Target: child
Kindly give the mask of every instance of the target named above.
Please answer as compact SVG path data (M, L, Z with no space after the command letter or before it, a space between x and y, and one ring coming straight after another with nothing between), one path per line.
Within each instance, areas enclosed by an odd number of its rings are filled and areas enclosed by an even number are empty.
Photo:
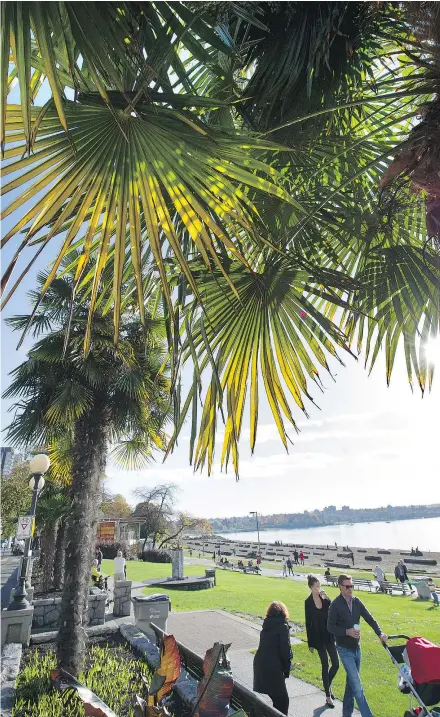
M437 592L438 589L440 589L440 586L436 586L433 582L432 578L428 578L427 581L426 581L430 590L434 603L435 606L438 607L440 603L439 602L439 596Z

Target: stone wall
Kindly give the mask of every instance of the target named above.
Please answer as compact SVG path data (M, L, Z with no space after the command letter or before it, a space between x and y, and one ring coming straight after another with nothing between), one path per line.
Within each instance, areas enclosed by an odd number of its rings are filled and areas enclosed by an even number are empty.
M34 612L32 625L32 629L56 630L59 626L61 611L61 607L62 597L52 597L54 598L34 599ZM91 626L104 624L105 618L105 607L106 593L89 595L88 604L88 625Z

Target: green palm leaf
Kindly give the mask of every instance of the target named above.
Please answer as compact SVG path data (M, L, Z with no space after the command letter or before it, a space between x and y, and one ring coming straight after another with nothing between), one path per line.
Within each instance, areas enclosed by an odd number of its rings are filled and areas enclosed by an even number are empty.
M83 232L84 250L77 269L77 280L89 258L92 242L98 232L99 248L91 291L89 320L85 340L86 351L90 345L90 325L104 268L110 260L114 269L113 289L115 338L119 327L122 276L127 227L129 221L133 264L138 267L142 244L147 238L160 275L165 296L170 306L171 301L163 253L170 247L195 294L198 290L183 254L170 210L174 211L188 233L195 251L200 253L207 264L222 269L218 256L219 247L224 246L236 257L246 263L233 234L243 231L253 236L256 209L247 190L252 188L271 194L297 206L284 189L273 183L275 170L252 158L248 150L269 149L271 144L215 133L194 120L159 107L143 109L141 115L135 117L97 104L81 105L65 102L64 107L74 148L59 124L55 107L49 108L39 124L34 155L14 160L5 169L5 174L15 173L15 178L3 186L3 193L32 184L5 209L4 216L8 216L28 200L38 198L20 220L3 238L3 246L20 231L26 230L22 246L26 246L47 226L52 225L44 240L44 246L73 218L58 256L43 288L44 294L73 242ZM10 106L8 110L9 141L26 140L19 107ZM5 275L9 279L11 270L20 255L20 247ZM14 158L18 154L15 147L5 153L6 158Z
M203 301L204 311L200 316L193 306L186 321L186 341L183 348L184 359L191 358L195 368L193 385L185 402L175 434L169 444L168 453L173 449L179 431L192 404L192 424L190 458L196 469L206 464L211 472L217 427L217 411L225 410L225 432L221 461L227 468L230 458L238 475L238 444L242 430L245 405L249 402L250 447L254 450L258 424L259 384L262 384L282 441L287 450L289 439L285 422L296 429L292 403L307 415L304 399L313 401L309 387L309 381L321 388L319 367L330 373L327 355L340 361L336 350L338 346L349 353L345 335L324 315L314 307L310 297L326 292L314 284L314 277L310 272L274 255L269 255L258 273L251 275L236 264L229 267L229 274L238 292L238 297L231 296L221 275L216 275L216 282L204 283ZM201 419L197 415L198 393L202 394L202 384L205 371L208 376L208 387L204 396ZM348 288L351 282L344 275L335 273L332 280Z

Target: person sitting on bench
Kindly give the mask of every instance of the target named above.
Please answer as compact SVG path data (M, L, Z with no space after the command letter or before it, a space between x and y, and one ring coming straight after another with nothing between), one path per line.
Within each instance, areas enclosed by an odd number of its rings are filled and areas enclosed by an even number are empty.
M107 589L107 584L108 576L104 576L99 570L98 565L98 560L94 559L92 564L91 571L91 578L92 584L102 590Z

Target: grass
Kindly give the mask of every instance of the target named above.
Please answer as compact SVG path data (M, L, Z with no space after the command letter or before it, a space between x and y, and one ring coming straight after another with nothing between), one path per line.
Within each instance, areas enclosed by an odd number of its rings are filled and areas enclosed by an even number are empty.
M324 575L325 567L316 566L307 563L303 566L294 564L293 569L295 573L307 574L311 573L319 575ZM360 570L355 568L349 571L354 578L375 580L372 574L372 570ZM281 560L268 561L263 559L260 565L264 568L282 572L282 565ZM393 572L391 570L385 571L385 573L389 580L394 580ZM205 552L205 557L202 552L200 556L208 560L212 557L212 553ZM228 555L228 561L236 563L240 558L234 556L230 557ZM193 558L198 558L199 553L193 549ZM339 574L338 568L334 568L331 574ZM184 549L184 556L189 558L189 551ZM246 565L247 559L241 558ZM253 562L256 562L254 558Z
M263 617L269 603L276 599L285 602L288 607L292 621L302 626L304 622L304 601L308 594L307 586L303 583L272 577L248 575L224 570L217 570L217 588L198 592L173 590L169 591L174 611L185 611L209 609L220 609L233 613L244 613ZM370 628L363 622L362 627L362 678L367 698L374 714L381 717L401 717L408 706L408 698L397 691L397 671L387 654ZM379 595L355 591L387 634L403 633L412 636L419 635L440 644L440 627L437 613L431 604L407 597ZM320 664L318 657L308 651L307 644L293 645L294 661L294 674L310 683L321 687ZM131 562L127 568L128 579L139 580L162 576L167 578L171 573L171 565ZM334 682L335 695L342 700L346 675L341 667ZM201 574L205 568L200 565L189 565L184 567L187 575ZM109 574L113 572L112 561L103 561L103 570ZM338 589L327 586L326 590L331 599L338 594ZM145 595L158 590L145 588ZM298 636L304 640L306 635L302 631Z

